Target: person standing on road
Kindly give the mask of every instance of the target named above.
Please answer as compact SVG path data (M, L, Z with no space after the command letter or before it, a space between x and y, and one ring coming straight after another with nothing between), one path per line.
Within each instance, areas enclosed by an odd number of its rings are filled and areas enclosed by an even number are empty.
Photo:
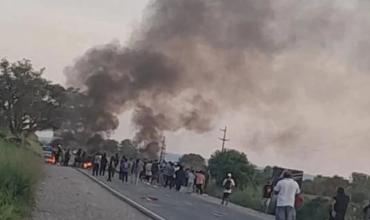
M165 163L163 166L163 172L164 182L163 186L166 187L169 185L170 177L170 163L172 162L167 162L169 163Z
M336 195L334 198L334 203L331 210L330 215L330 220L344 220L349 202L350 199L348 195L345 194L344 188L340 187L339 187Z
M76 156L75 154L74 162L73 166L76 167L80 167L81 161L81 155L82 151L80 147L77 151Z
M153 163L151 168L152 176L151 184L158 184L159 182L159 164L157 160L156 159Z
M187 173L187 192L189 193L193 193L194 191L194 185L195 177L194 170L190 170L190 168Z
M99 174L100 176L104 176L105 174L106 167L108 162L106 153L103 153L103 156L101 157L100 166L100 170Z
M148 184L151 184L152 176L152 162L150 161L148 161L145 166L145 177L147 181Z
M70 151L68 148L66 152L65 151L64 160L64 166L68 166L69 162L71 156Z
M230 173L228 173L226 178L224 179L222 184L224 189L223 194L222 200L221 204L227 206L229 202L229 198L232 192L233 187L235 187L235 182L232 177L232 174Z
M274 189L276 196L277 194L276 214L275 212L276 220L295 220L296 218L295 201L296 196L300 193L300 189L298 183L292 178L292 174L288 171L285 171L283 175L283 179L279 181L276 185Z
M263 208L266 214L267 212L268 214L268 211L271 200L273 188L271 182L272 181L266 181L268 182L264 185L263 190L263 198L262 202Z
M184 172L183 166L179 165L179 169L175 172L175 177L176 175L175 179L176 191L180 191L181 188L184 184L185 186L186 179L185 170Z
M195 178L196 188L196 192L202 195L203 193L205 181L205 176L202 171L198 171L196 174L196 180Z
M99 166L101 159L101 155L98 153L96 153L93 160L93 168L92 172L93 174L91 175L95 176L98 176L99 172Z
M167 165L166 170L166 180L165 187L169 186L169 187L171 190L174 184L174 180L175 170L174 164L171 162L170 161Z
M114 157L114 168L112 172L112 177L113 179L116 172L117 167L120 161L119 160L119 156L117 152Z
M134 176L134 180L136 185L138 184L140 177L140 175L144 168L144 164L142 160L138 159L137 159L134 166L133 170Z
M127 184L128 180L128 176L130 169L130 165L129 161L125 158L123 158L123 160L121 162L121 169L122 177L121 175L122 181L122 182L126 182Z
M60 144L58 144L57 147L55 155L56 163L57 165L61 165L60 164L62 160L63 155L62 155L63 153L62 148Z
M111 182L111 177L112 179L113 175L115 168L114 163L115 165L115 157L113 156L112 155L109 161L108 170L108 177L107 181L110 182Z

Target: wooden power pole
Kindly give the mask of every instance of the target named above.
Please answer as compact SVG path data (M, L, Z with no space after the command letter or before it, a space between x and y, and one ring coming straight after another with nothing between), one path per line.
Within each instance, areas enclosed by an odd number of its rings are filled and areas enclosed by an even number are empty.
M164 161L166 152L166 148L165 137L163 137L161 145L160 160L160 162Z
M222 141L222 152L224 152L225 148L225 142L231 140L226 138L227 132L227 127L226 125L224 129L219 129L223 132L223 136L222 138L218 138Z

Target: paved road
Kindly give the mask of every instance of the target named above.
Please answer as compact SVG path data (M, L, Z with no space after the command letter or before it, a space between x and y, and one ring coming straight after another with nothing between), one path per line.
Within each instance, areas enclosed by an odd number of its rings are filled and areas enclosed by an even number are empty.
M106 190L90 179L72 168L56 166L51 166L45 165L45 175L44 179L39 185L36 201L36 206L32 216L34 220L103 220L107 219L112 220L120 220L125 219L129 220L133 219L138 220L147 220L148 218L138 211L127 204L118 199Z
M271 220L275 218L242 207L233 205L229 207L225 207L221 206L218 199L206 196L190 195L173 191L166 189L140 184L136 186L132 184L123 183L116 179L109 183L106 182L106 177L99 177L98 180L102 181L117 191L161 216L167 219L172 220L211 220L215 219L224 220ZM154 201L153 198L159 199Z

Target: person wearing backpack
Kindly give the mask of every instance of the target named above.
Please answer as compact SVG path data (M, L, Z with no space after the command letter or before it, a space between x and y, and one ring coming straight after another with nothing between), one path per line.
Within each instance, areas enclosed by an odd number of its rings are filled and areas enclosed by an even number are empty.
M235 182L232 178L232 174L230 173L228 173L226 178L223 180L223 184L224 191L221 204L227 206L229 202L229 198L232 192L233 187L235 187Z

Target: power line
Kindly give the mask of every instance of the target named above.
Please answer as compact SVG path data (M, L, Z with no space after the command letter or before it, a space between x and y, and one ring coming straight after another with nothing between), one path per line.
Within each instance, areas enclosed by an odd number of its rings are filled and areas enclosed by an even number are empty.
M224 129L219 129L223 132L223 136L222 138L218 138L222 141L222 152L224 152L225 148L225 142L231 140L226 138L227 131L227 127L226 125Z

